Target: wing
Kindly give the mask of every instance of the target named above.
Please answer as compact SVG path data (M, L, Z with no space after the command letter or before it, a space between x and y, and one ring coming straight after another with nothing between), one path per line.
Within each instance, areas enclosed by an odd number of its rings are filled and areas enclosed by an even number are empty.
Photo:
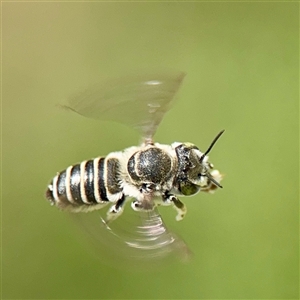
M142 76L142 75L124 78L106 82L93 86L78 94L70 98L64 107L76 112L86 117L97 119L116 121L131 126L140 131L141 135L146 139L151 139L165 114L170 108L176 94L185 75L184 73L167 73L163 74Z
M100 210L87 214L72 214L73 217L80 221L81 227L85 229L84 232L88 234L90 241L94 246L94 251L101 262L117 268L129 268L133 270L142 270L151 269L171 261L186 260L190 258L191 253L188 247L183 240L168 230L163 222L161 217L156 208L151 211L143 212L136 212L128 208L121 217L108 225L105 222Z

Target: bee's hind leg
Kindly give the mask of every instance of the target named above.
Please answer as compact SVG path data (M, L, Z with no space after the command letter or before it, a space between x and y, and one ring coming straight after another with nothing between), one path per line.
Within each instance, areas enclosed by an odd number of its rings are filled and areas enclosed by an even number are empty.
M107 213L106 222L107 223L112 221L118 218L123 212L123 208L126 199L124 195L115 203L115 204L111 206Z
M187 211L186 207L175 195L168 193L170 192L165 192L163 196L163 205L171 205L171 203L176 210L177 212L176 220L179 221L183 219Z

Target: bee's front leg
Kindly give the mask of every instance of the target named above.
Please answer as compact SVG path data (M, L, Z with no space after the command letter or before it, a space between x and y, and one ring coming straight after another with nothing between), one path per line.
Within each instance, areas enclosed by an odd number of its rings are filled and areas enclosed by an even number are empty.
M176 210L177 212L176 220L178 221L182 220L187 212L187 210L185 206L174 194L170 194L169 192L165 192L163 195L162 200L163 198L163 204L166 205L171 205L171 203Z

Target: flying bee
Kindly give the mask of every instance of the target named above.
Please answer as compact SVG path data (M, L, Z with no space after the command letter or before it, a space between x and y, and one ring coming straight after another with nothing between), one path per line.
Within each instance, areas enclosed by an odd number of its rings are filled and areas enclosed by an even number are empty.
M206 151L202 152L194 144L176 142L170 145L154 143L153 137L165 114L170 108L184 77L184 73L164 74L153 76L124 79L122 85L111 82L93 87L69 99L69 103L64 107L86 117L97 119L117 121L130 126L138 130L143 138L142 143L138 146L134 146L118 152L113 152L104 157L87 160L69 167L56 175L48 186L46 197L52 204L63 210L67 210L71 212L87 212L100 209L109 204L111 205L107 213L106 222L113 220L122 214L125 203L132 198L131 206L134 211L153 211L157 205L171 205L177 210L176 220L180 220L186 215L186 208L177 195L190 196L202 191L212 193L221 186L222 175L208 160L208 154L224 130L215 137Z

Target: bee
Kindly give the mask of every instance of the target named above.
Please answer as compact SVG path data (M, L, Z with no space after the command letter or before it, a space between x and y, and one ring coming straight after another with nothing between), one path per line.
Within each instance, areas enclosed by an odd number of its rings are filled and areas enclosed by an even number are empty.
M115 81L93 87L69 99L69 103L63 107L86 117L97 119L117 121L133 127L139 131L143 139L139 146L133 146L121 151L111 153L104 157L98 157L70 166L56 175L48 186L46 193L46 197L51 204L63 210L77 213L98 210L110 203L106 218L107 223L114 220L122 214L125 205L130 199L132 210L140 212L153 211L159 205L171 205L177 210L176 220L182 220L187 212L186 206L177 196L190 196L200 192L214 193L217 188L221 188L222 175L208 160L208 154L225 130L220 132L213 140L207 150L203 152L196 146L190 143L175 142L170 145L155 143L153 137L166 112L170 109L184 77L183 73L153 75L152 76L124 79L122 85L118 85Z

